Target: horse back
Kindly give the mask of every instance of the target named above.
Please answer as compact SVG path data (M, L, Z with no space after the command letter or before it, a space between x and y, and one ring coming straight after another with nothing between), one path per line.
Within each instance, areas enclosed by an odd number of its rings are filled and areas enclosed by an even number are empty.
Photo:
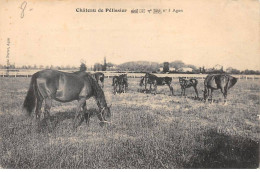
M52 98L58 101L64 102L68 102L73 100L77 100L80 96L84 96L88 93L87 92L91 91L90 83L84 81L84 79L87 75L86 73L81 75L79 75L71 73L67 73L54 70L43 70L38 73L37 80L37 85L39 92L43 98L48 98L46 97Z
M226 88L228 89L235 85L237 81L237 78L233 77L229 75L217 74L219 75L208 75L205 80L204 83L205 86L209 88L218 89L222 88L220 89Z
M217 83L216 85L215 76L217 75L213 75L211 74L209 75L205 78L204 83L205 88L210 88L217 89L218 87Z

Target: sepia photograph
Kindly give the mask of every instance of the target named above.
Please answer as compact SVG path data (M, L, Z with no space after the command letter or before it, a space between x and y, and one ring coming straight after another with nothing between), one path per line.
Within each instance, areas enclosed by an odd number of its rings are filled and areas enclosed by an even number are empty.
M260 113L260 4L258 0L132 0L128 1L120 0L0 0L0 169L7 169L259 169Z

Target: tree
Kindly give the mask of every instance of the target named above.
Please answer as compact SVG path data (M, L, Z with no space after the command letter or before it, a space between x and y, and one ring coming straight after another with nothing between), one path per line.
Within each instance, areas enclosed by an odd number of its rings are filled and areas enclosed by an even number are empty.
M163 65L163 71L164 73L169 72L169 62L164 62Z
M102 71L106 71L107 67L106 68L106 64L104 65L102 65Z
M185 66L193 69L193 71L195 71L197 70L197 67L194 65L189 65L191 64Z
M231 67L228 67L226 70L227 73L234 74L240 74L240 70L235 69Z
M94 66L94 71L101 71L102 69L102 64L98 63L95 63Z
M87 69L85 63L81 63L80 67L80 71L86 71Z
M102 71L106 71L107 69L106 57L104 57L104 65L102 65Z
M170 63L170 66L175 68L177 70L181 68L187 66L184 64L185 63L179 60L177 60L175 61Z
M117 66L118 70L123 71L127 71L144 72L150 72L158 70L159 66L159 64L155 62L143 61L138 61L134 62L128 62L121 64Z

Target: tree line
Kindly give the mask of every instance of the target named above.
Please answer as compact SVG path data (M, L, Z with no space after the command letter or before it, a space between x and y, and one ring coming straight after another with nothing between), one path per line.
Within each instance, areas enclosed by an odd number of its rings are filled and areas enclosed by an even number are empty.
M260 70L248 70L250 69L243 70L239 70L231 67L227 68L224 72L223 67L217 68L205 68L204 66L200 67L196 67L196 66L190 64L186 64L180 60L176 60L178 61L159 63L155 62L143 61L136 61L128 62L117 65L114 64L110 62L102 64L100 63L96 63L92 66L87 68L87 66L85 63L81 63L80 66L72 66L70 65L62 66L45 65L47 66L39 65L25 65L18 67L17 67L13 64L8 66L0 64L0 69L45 69L68 70L73 70L96 71L121 71L142 72L165 73L218 73L241 74L260 74ZM183 68L189 69L189 71L185 71L179 70Z

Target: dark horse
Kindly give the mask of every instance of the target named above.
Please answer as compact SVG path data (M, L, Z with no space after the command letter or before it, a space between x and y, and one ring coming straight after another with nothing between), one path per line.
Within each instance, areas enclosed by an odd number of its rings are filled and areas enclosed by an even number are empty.
M221 89L222 94L223 92L224 99L224 103L228 102L227 101L227 95L228 89L229 89L235 85L237 81L237 78L231 76L226 74L210 74L205 78L204 85L204 99L207 103L210 93L211 101L212 103L213 101L212 96L213 90Z
M98 83L101 87L103 90L104 86L104 80L105 76L104 78L104 73L100 72L95 72L97 73L91 74L92 76Z
M187 80L182 77L179 77L179 81L181 88L181 96L182 96L184 95L185 97L185 92L186 88L188 88L193 87L195 91L196 95L196 98L200 97L198 95L197 86L198 82L197 79L191 79Z
M127 74L122 74L118 76L114 76L113 79L113 83L112 83L114 94L119 93L123 93L121 92L125 93L128 87L128 83ZM119 90L116 88L119 87Z
M111 117L110 111L110 107L108 107L106 102L104 93L98 84L88 73L84 72L67 73L54 70L42 70L32 75L30 86L25 99L23 106L29 116L33 111L36 106L35 114L36 112L36 120L39 127L40 121L41 109L43 101L45 101L44 113L44 117L50 125L50 111L53 99L60 102L70 102L74 100L78 100L78 103L73 127L75 129L83 122L85 117L87 124L89 121L90 116L87 112L86 105L86 100L90 98L90 97L94 97L97 103L97 105L100 111L98 115L99 120L101 121L100 125L103 125L106 121L106 117Z
M145 93L147 90L147 84L150 84L150 93L152 90L152 84L154 87L155 92L154 94L158 93L157 92L157 86L168 85L169 88L172 95L174 95L173 93L173 89L171 85L172 79L173 78L167 77L157 77L156 75L148 73L146 73L144 77L142 77L141 81L140 79L140 84L139 84L140 86L144 85L145 87Z

